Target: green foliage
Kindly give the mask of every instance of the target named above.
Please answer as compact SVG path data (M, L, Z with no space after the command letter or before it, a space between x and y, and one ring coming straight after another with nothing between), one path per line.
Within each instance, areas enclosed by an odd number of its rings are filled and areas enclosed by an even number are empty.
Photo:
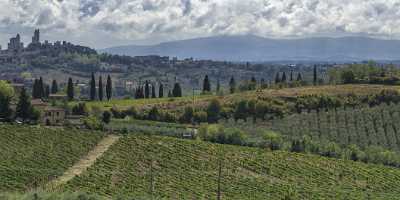
M210 123L217 123L220 117L221 110L221 106L218 100L216 99L212 99L207 108L207 121Z
M93 72L91 76L90 87L90 100L93 101L96 99L96 82L95 77Z
M391 85L398 85L400 82L400 70L396 69L390 65L382 66L378 66L375 62L370 62L366 64L352 64L345 67L338 68L334 68L330 69L328 73L330 77L330 81L334 83L342 83L346 84L357 83L380 84Z
M79 103L75 105L72 108L72 114L75 115L87 115L89 112L89 110L86 104L87 103Z
M72 78L70 78L68 79L67 92L67 96L69 101L72 101L74 98L74 87L73 83Z
M106 91L106 95L108 102L112 97L112 83L111 76L109 75L107 76Z
M203 82L203 92L211 92L211 85L209 80L208 75L206 75Z
M21 92L19 96L19 100L16 107L16 117L20 117L24 121L30 118L32 113L32 107L30 101L30 99L26 92L25 88L22 88Z
M111 119L111 113L108 111L104 111L103 114L102 119L103 123L108 124L110 123Z
M181 87L179 83L175 83L174 86L172 93L172 96L175 97L182 97L182 91Z
M11 108L10 107L11 101L14 96L14 90L12 86L5 81L0 80L0 118L1 118L8 121L9 120L11 119L13 112Z
M83 122L87 129L94 130L101 130L103 129L103 125L99 119L97 117L93 116L88 116L83 119Z

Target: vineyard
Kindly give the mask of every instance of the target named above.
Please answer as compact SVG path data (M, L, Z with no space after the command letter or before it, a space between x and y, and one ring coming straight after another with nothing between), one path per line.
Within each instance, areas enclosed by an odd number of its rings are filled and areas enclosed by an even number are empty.
M65 185L65 191L81 191L107 196L135 197L136 196L169 199L216 199L219 190L223 199L352 199L397 199L400 191L400 170L376 165L370 165L349 161L339 160L310 155L290 153L278 151L269 152L259 148L252 148L214 144L197 141L183 140L165 137L133 136L128 136L123 138L116 144L84 174L75 178Z
M365 108L352 108L333 110L326 112L315 112L292 115L283 119L272 122L273 129L282 133L296 138L300 138L304 135L308 135L314 139L332 141L344 145L355 144L361 147L378 146L393 150L400 150L400 124L398 123L400 120L400 105L392 104L391 105L383 104L373 108L363 107Z
M41 186L49 180L57 176L62 175L65 170L72 165L96 145L104 135L100 133L94 133L82 131L42 128L30 126L0 125L0 192L21 191L26 191Z

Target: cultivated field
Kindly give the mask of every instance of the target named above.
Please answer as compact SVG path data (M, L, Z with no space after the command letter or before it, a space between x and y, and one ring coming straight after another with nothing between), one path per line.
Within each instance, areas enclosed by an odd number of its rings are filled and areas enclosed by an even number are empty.
M104 134L85 131L81 131L43 128L28 126L0 125L0 192L21 191L25 191L39 187L43 185L50 180L63 174L66 169L71 166L82 157L98 143Z
M355 162L324 158L318 156L280 152L266 152L264 149L212 144L204 142L183 140L165 137L127 136L110 148L108 152L85 173L69 182L64 188L68 191L82 190L86 192L109 196L152 196L156 198L175 199L216 199L219 180L223 199L350 199L397 199L400 191L400 170L392 168Z

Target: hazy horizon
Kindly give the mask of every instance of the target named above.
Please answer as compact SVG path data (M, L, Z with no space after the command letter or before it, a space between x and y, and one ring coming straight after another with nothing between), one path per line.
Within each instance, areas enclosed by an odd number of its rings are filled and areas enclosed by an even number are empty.
M236 0L105 0L70 0L46 1L36 0L18 1L6 0L0 2L0 43L3 48L7 46L8 39L17 33L21 34L24 43L29 43L34 29L39 27L42 32L42 40L46 39L50 41L64 40L98 49L115 46L134 44L139 45L149 45L172 41L222 35L246 35L250 34L268 38L294 38L360 36L377 38L394 39L400 39L400 12L400 2L393 0L379 0L367 1L357 0L349 2L344 0L328 0L324 1L312 0L295 0L283 1L273 0L269 1L259 0L240 1Z

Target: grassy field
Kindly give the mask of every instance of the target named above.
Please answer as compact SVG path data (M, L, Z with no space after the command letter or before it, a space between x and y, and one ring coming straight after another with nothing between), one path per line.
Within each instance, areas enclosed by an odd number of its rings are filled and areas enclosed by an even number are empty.
M0 192L21 191L26 191L41 186L49 180L57 176L62 175L65 170L72 165L96 145L99 140L103 137L103 134L84 131L42 128L28 126L0 125Z
M349 161L330 159L317 156L282 152L268 152L263 149L213 144L197 141L193 141L162 137L136 136L128 136L123 138L116 144L84 174L75 178L64 186L66 191L80 191L113 197L120 196L150 196L167 199L216 199L219 175L219 169L221 165L221 174L220 178L222 199L382 199L397 199L400 191L400 170L376 165L370 165Z

